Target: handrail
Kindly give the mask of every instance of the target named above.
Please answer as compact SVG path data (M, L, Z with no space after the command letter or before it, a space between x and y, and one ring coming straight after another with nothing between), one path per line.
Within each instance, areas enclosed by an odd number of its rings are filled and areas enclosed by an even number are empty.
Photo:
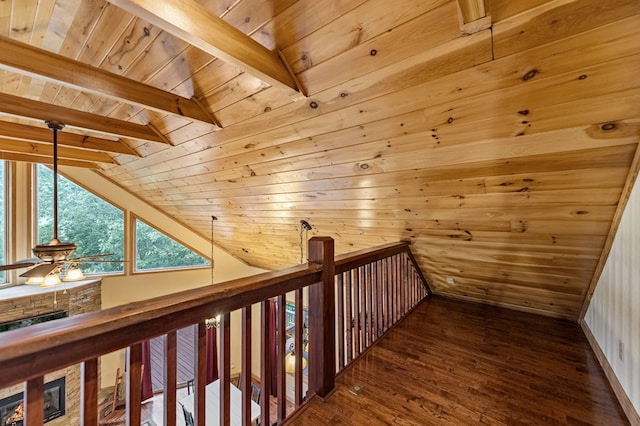
M337 322L336 326L337 372L342 371L362 355L399 321L412 311L423 298L432 295L431 290L410 249L410 243L405 241L362 250L337 257L335 262L336 278L336 304Z
M403 253L407 254L415 270L418 274L422 283L425 287L429 296L433 294L415 258L410 249L410 241L400 241L402 242L391 243L373 248L369 248L360 250L337 256L336 255L335 264L336 275L358 267L363 266L369 263L387 258L397 254Z
M0 389L82 361L91 357L111 352L141 341L196 323L216 312L228 312L319 281L323 266L316 264L305 264L274 272L269 272L229 281L211 286L197 288L95 312L91 312L10 331L0 334L0 363L3 367L3 373L0 377ZM84 340L92 341L90 345L77 346Z
M196 419L204 417L204 319L223 313L220 334L223 343L221 384L227 386L229 382L229 312L243 309L243 345L250 345L251 337L247 332L251 319L251 305L262 303L261 322L267 323L267 300L277 297L279 307L286 304L285 294L295 291L297 309L302 310L302 289L306 287L313 303L309 306L309 395L326 396L333 388L336 374L377 340L394 324L406 315L423 297L432 293L405 241L334 257L332 238L316 236L309 241L309 263L289 268L184 291L95 312L77 315L0 334L0 364L4 368L0 380L0 389L27 381L27 395L34 397L33 404L34 425L42 424L37 417L40 391L44 374L83 362L84 380L92 399L83 401L86 424L95 424L97 357L129 346L130 388L139 389L141 372L141 341L166 334L175 351L175 330L198 323ZM261 376L263 393L261 421L271 425L269 414L269 392L265 393L270 375L270 356L265 349L268 339L263 326ZM284 401L284 333L280 333L278 339L278 423L287 417ZM304 401L302 378L301 357L296 357L295 400L297 409ZM301 318L297 315L295 341L298 348L302 346ZM228 420L229 398L221 393L221 415ZM251 373L249 349L244 348L242 370ZM278 331L285 328L284 310L280 308L278 314ZM140 407L139 395L134 392L128 396L132 407ZM140 408L129 413L129 422L139 423ZM165 392L176 392L175 376L172 383L167 382ZM172 409L164 413L170 417L175 416L175 402ZM245 378L245 387L251 378L248 373ZM345 340L344 333L348 327L349 339ZM353 319L355 327L348 326Z

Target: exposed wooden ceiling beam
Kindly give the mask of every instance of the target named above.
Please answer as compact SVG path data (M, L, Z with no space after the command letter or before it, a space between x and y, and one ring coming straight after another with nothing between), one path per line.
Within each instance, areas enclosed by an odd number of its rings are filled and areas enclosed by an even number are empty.
M140 157L140 155L119 139L115 140L106 139L67 132L58 132L58 144L65 146L112 153L131 155ZM5 137L45 143L52 143L52 133L50 129L42 127L38 127L12 122L0 121L0 137Z
M71 127L92 130L116 136L153 142L168 143L168 140L151 126L147 126L72 109L2 93L0 93L0 113L21 117L25 117L44 121L55 119Z
M458 4L465 24L479 19L487 16L485 7L484 0L458 0Z
M176 95L162 90L80 62L14 40L7 37L0 36L0 69L6 70L60 84L83 91L92 93L160 112L185 117L209 124L218 125L213 115L209 113L195 100Z
M490 28L492 25L491 16L486 13L484 0L458 0L458 14L460 29L462 34L470 35Z
M0 151L22 154L38 155L52 157L53 155L53 148L52 144L46 144L6 138L0 137ZM58 159L69 159L94 162L115 164L116 163L112 157L105 153L80 149L63 147L58 147Z
M235 66L275 87L285 90L293 99L300 99L305 96L298 91L295 79L275 54L242 32L225 21L212 14L194 0L107 0L111 3L216 57L230 64Z
M51 156L34 155L14 153L15 152L8 152L0 151L0 160L15 161L46 164L53 164L53 160ZM99 168L97 164L92 162L74 160L64 159L59 159L58 163L59 165L97 169Z

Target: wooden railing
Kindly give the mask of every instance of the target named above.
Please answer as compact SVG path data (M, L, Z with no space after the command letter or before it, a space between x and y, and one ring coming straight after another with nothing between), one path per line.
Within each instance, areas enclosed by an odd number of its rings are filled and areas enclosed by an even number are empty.
M334 257L333 239L324 237L315 237L309 240L309 263L295 267L168 295L92 313L87 313L0 334L0 389L25 382L25 419L28 426L43 425L43 397L44 375L80 363L80 420L83 425L98 425L99 356L126 348L127 425L140 425L141 418L142 341L165 334L166 364L164 398L164 425L176 425L176 394L177 330L197 323L196 365L194 413L196 425L204 424L205 412L206 373L205 320L221 312L219 357L220 363L220 424L229 425L230 419L231 311L241 310L242 382L238 384L241 389L251 389L252 371L252 305L260 303L260 346L261 425L272 425L270 393L272 372L270 335L265 325L269 320L269 299L277 298L277 330L284 330L287 295L295 298L295 348L301 348L308 342L308 377L302 370L302 356L295 357L296 368L293 374L293 402L296 410L312 395L326 396L334 388L336 374L368 348L430 292L406 242ZM274 419L279 423L292 413L287 411L287 374L285 370L286 334L279 331L276 344L277 411ZM250 424L251 391L242 392L243 424ZM302 313L304 305L309 307L308 341L304 342Z
M408 242L381 247L374 250L365 250L338 257L336 261L336 323L337 370L341 371L375 342L395 324L410 312L421 300L430 295L431 291L409 248Z

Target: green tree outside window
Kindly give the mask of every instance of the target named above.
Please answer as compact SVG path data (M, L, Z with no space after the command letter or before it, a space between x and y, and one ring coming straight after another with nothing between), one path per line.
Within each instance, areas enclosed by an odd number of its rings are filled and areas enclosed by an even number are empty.
M209 260L199 255L188 248L140 220L136 220L135 228L136 232L136 271L142 271L210 266Z
M58 182L59 239L64 242L74 242L78 248L72 257L78 257L103 254L113 254L109 259L124 259L124 212L97 196L59 175ZM53 236L53 170L38 164L37 173L37 239L39 244L48 243ZM80 266L85 274L115 273L124 271L123 262L105 263L94 263L84 263Z

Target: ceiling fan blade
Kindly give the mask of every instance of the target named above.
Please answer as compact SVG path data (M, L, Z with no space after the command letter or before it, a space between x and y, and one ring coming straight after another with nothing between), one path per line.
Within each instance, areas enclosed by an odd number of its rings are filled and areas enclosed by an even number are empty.
M33 276L38 277L43 277L47 275L60 265L60 263L47 263L36 266L28 271L27 271L19 276L28 278Z
M38 258L30 258L28 259L24 259L14 262L16 263L4 265L0 265L0 271L18 269L33 266L43 262Z
M113 256L113 254L101 254L97 255L90 255L73 258L68 259L68 262L72 262L72 263L81 261L85 261L87 259L95 259L104 257Z

